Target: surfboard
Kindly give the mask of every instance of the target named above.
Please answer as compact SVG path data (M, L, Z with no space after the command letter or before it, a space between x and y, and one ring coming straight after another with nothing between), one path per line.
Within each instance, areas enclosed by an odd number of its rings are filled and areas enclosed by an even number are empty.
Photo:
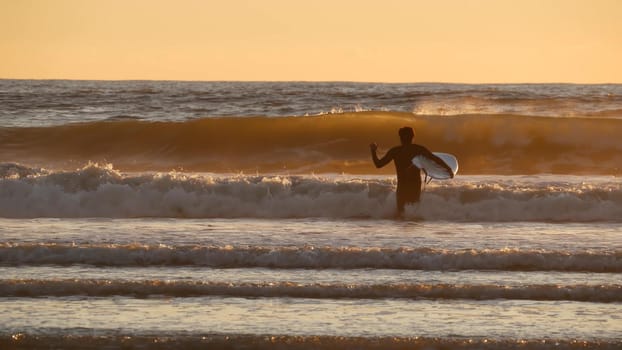
M417 156L412 159L412 163L416 166L424 171L427 177L434 179L442 180L451 179L458 171L458 162L455 156L447 153L433 152L433 154L440 158L444 162L450 167L453 173L449 173L446 168L441 166L433 160L425 156L421 155Z

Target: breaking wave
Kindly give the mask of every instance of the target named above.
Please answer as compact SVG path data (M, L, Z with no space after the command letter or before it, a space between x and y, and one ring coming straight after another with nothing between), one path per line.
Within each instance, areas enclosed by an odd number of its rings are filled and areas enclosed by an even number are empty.
M416 141L432 150L455 154L459 160L462 174L539 174L544 173L617 175L622 173L622 144L618 141L622 132L622 119L590 117L536 117L508 115L476 115L442 116L416 115L410 113L368 111L304 117L245 117L207 118L184 121L147 121L120 119L42 127L0 127L0 159L5 162L27 163L66 169L89 161L114 163L117 168L126 171L167 171L173 169L198 172L293 173L297 174L324 173L379 174L369 159L368 143L375 141L385 150L398 143L397 129L405 125L412 125L417 131ZM393 169L381 169L387 174Z

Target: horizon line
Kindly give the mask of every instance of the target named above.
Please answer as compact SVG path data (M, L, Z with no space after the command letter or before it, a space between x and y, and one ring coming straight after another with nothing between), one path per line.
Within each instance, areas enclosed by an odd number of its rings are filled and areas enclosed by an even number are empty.
M107 79L65 78L6 78L0 77L0 81L12 80L21 81L84 81L119 82L179 82L198 83L202 82L207 83L264 83L349 83L372 84L436 84L459 85L622 85L622 82L617 83L611 82L587 83L577 82L561 82L557 81L545 82L469 82L447 81L376 81L334 80L240 80L236 79L228 80L216 79L212 80L176 79Z

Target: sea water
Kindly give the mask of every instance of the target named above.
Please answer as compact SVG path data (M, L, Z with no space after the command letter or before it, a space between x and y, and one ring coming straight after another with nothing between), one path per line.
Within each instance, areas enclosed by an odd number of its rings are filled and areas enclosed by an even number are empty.
M618 85L468 85L434 84L4 81L0 81L0 339L1 348L201 347L366 348L622 348L622 187L617 171L622 123L622 88ZM386 149L397 142L397 126L414 125L417 142L465 160L456 179L426 184L420 204L408 207L403 218L395 219L395 179L391 169L375 170L369 159L368 142L377 141Z

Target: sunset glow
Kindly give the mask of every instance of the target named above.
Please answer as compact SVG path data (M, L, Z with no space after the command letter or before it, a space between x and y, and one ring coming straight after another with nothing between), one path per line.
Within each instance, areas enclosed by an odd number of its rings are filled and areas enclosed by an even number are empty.
M0 3L0 78L51 79L151 79L174 80L271 80L418 82L424 81L489 83L534 82L621 83L622 73L619 64L622 57L622 2L614 0L532 0L520 1L464 0L421 1L399 0L292 1L282 0L185 1L143 0L130 1L34 0L20 1L4 0Z

